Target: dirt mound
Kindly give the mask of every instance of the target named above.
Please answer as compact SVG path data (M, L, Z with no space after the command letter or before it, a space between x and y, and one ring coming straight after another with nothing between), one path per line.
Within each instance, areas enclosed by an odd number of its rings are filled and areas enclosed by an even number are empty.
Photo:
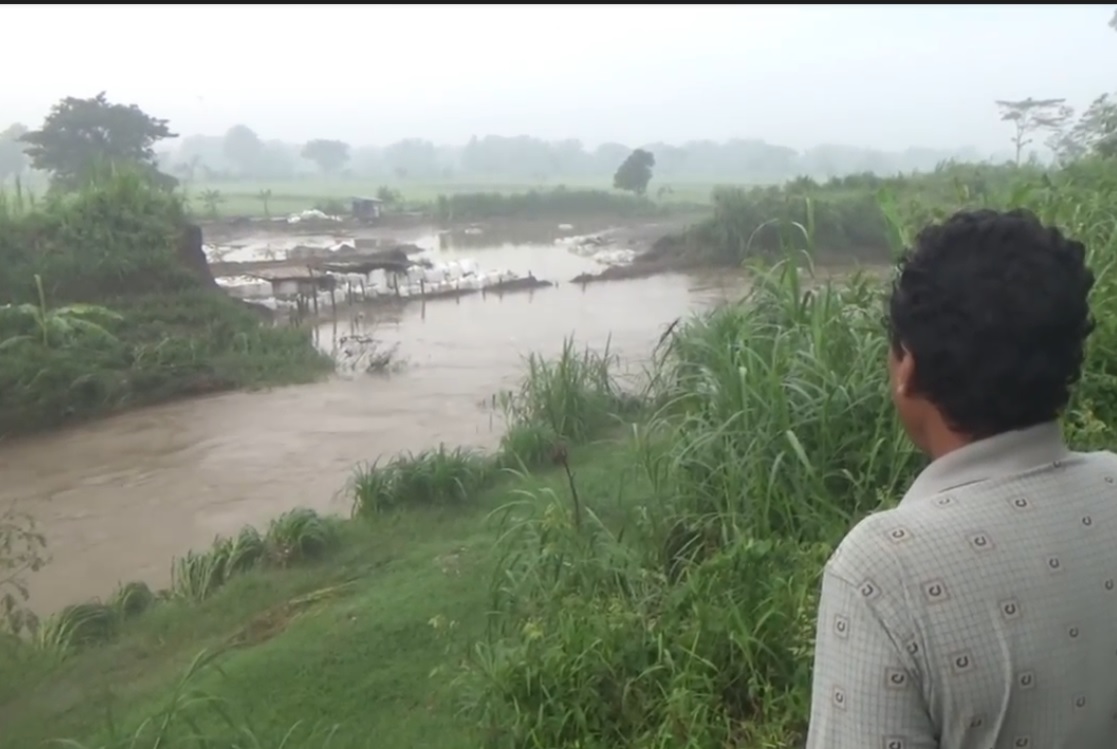
M203 250L203 233L200 225L189 223L182 228L177 245L177 255L184 266L198 276L204 286L216 288L217 285L211 272Z

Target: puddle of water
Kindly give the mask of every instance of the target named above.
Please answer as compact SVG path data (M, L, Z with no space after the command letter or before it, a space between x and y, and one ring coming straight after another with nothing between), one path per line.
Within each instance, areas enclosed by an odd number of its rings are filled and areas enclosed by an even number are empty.
M299 504L330 512L348 512L348 502L336 495L358 462L447 443L492 448L500 437L492 414L480 406L498 390L516 383L527 353L557 354L565 336L574 335L579 345L603 346L610 337L613 350L633 360L646 357L667 324L692 310L741 293L743 281L719 273L702 276L671 275L582 286L565 283L572 275L603 267L558 245L547 243L459 247L430 233L413 240L440 261L469 256L486 268L505 268L560 282L556 288L410 304L392 309L365 307L363 319L348 309L343 320L320 324L317 335L324 345L352 330L367 332L397 348L407 367L390 376L337 377L321 383L254 393L230 393L139 410L63 431L0 445L0 507L15 503L36 516L50 546L52 562L31 578L32 605L43 613L92 596L107 596L119 581L142 579L155 586L167 585L172 557L209 544L215 535L233 533L244 524L261 524Z

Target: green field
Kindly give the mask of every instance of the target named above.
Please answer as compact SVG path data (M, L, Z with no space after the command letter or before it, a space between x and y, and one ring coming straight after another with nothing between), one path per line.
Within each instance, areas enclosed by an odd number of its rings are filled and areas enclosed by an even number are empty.
M571 191L602 190L624 195L622 191L614 191L608 179L544 183L511 183L503 181L437 182L308 180L281 182L225 182L207 183L200 181L184 187L191 206L197 213L209 213L200 196L208 190L219 192L222 199L217 208L219 216L262 216L265 212L261 192L269 191L268 212L274 216L284 215L337 201L347 202L351 197L375 197L379 189L386 187L398 193L403 199L399 209L420 210L428 208L442 195L457 195L479 193L521 194L533 191L548 192L562 185ZM663 185L653 181L648 194L653 198L666 204L679 203L709 204L714 184L699 182L667 184L671 191L658 192Z
M631 197L630 193L614 190L610 178L539 182L511 182L505 179L433 182L423 182L388 178L381 180L310 178L282 181L212 181L198 180L180 183L180 190L192 212L203 218L212 217L214 207L219 218L281 216L317 207L349 210L348 201L353 197L375 197L382 187L393 191L400 199L399 204L389 207L391 211L430 211L439 196L488 194L521 195L532 191L546 193L561 187L573 192L602 191L618 197ZM698 180L668 182L653 180L648 192L649 198L666 205L709 205L715 182ZM33 173L22 181L21 190L34 199L40 199L46 193L47 185L42 176ZM208 191L219 195L215 206L202 198ZM264 191L270 193L265 211Z

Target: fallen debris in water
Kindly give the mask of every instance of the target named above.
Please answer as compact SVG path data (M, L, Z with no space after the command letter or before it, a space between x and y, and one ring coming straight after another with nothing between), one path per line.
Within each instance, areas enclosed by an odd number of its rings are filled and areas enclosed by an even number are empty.
M360 334L338 337L334 352L334 356L339 373L382 373L390 370L393 366L398 343L386 348L382 348L379 341L371 335Z
M638 262L633 264L619 265L611 265L599 273L583 273L571 279L571 283L582 285L595 282L642 278L676 270L678 266L665 262Z

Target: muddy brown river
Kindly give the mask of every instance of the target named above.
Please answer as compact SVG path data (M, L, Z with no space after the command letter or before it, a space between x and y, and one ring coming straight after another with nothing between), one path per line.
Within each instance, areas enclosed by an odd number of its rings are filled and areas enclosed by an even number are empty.
M319 344L329 350L336 336L358 329L370 331L387 346L395 345L404 368L390 375L339 376L312 385L225 394L143 409L53 433L0 444L0 507L14 504L35 516L49 543L50 563L31 577L32 606L42 614L87 598L108 595L120 581L139 579L158 587L168 583L172 558L249 524L263 524L283 511L302 505L330 512L348 513L349 502L338 494L357 463L445 444L490 447L499 439L499 424L485 404L493 394L516 383L528 352L557 353L565 336L575 335L578 344L602 347L610 338L613 349L631 363L646 357L666 325L682 314L741 293L740 278L678 274L578 286L565 282L580 272L603 267L551 243L478 245L477 236L457 250L429 232L416 240L440 260L467 256L483 267L510 269L561 282L557 288L418 303L387 313L370 308L343 311L317 327Z

